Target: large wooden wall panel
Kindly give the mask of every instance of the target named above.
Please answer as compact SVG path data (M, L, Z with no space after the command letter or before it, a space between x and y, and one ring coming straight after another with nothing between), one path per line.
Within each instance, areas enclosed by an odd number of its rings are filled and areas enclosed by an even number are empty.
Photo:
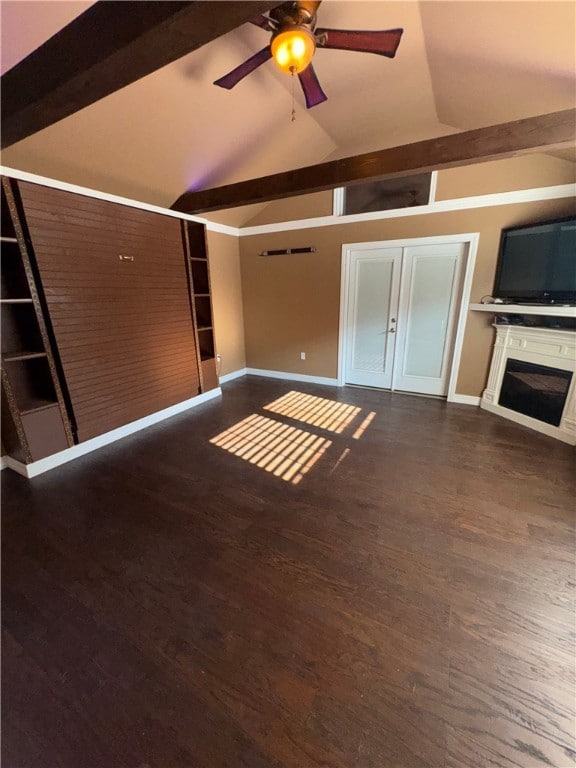
M196 395L199 391L199 372L180 223L178 219L38 185L20 182L19 189L70 396L80 442ZM133 261L120 260L119 255L132 257Z

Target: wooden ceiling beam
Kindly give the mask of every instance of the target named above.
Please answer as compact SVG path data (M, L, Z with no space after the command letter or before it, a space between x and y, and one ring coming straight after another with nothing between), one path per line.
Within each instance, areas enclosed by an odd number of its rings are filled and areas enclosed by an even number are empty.
M280 0L251 0L247 2L198 0L194 2L101 0L97 2L2 76L0 83L2 95L1 147L6 147L66 117L187 54L278 5Z
M175 210L188 213L199 213L264 202L381 179L393 178L504 158L540 150L573 146L576 139L576 108L537 116L377 151L215 188L197 191L188 191L181 195L171 207Z

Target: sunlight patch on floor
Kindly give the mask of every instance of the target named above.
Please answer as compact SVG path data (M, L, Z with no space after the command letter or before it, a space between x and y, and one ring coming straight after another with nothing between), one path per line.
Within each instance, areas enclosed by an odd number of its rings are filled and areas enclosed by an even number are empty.
M291 391L277 400L265 406L264 409L272 412L337 434L341 434L360 412L361 408L343 403L295 391Z
M255 414L253 414L211 439L210 443L276 476L293 484L298 484L331 445L331 441L301 429Z
M363 421L354 433L353 436L354 439L360 439L368 427L376 416L376 412L370 412Z

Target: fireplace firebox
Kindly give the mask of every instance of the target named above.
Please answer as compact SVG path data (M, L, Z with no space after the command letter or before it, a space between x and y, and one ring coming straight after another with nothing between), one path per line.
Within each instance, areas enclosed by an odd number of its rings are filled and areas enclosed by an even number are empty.
M568 391L573 374L569 371L549 367L520 361L512 358L508 358L505 369L498 402L499 405L555 426L560 426L561 420Z

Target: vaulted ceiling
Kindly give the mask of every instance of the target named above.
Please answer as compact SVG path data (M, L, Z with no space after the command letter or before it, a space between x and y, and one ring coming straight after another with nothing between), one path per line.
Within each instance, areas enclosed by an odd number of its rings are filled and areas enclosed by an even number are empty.
M379 29L403 27L405 32L395 60L368 54L319 49L313 62L328 101L306 111L300 90L296 89L297 121L291 122L291 79L269 62L228 92L211 83L265 45L268 33L247 23L180 59L6 149L1 157L4 165L168 207L185 189L211 187L437 136L572 107L575 100L576 6L571 2L472 2L324 0L319 10L319 25L336 28ZM2 69L4 73L92 4L85 2L18 2L2 1ZM230 223L248 221L261 207L250 206L227 214Z

